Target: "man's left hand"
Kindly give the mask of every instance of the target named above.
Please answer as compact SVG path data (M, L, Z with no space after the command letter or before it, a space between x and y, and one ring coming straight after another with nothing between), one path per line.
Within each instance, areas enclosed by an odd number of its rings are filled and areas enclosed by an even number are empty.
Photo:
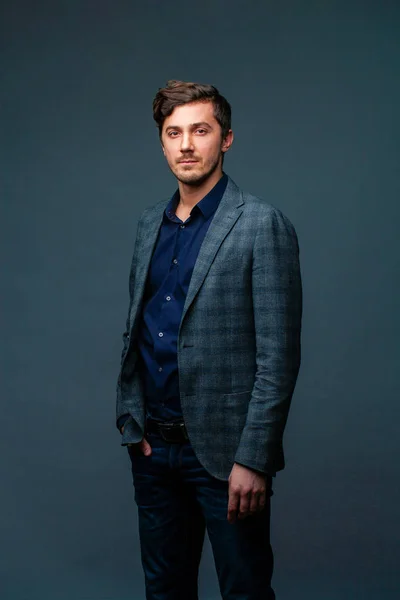
M265 507L266 493L266 476L239 464L235 463L230 474L229 481L229 492L228 511L227 518L230 523L234 523L237 518L242 519L261 511Z

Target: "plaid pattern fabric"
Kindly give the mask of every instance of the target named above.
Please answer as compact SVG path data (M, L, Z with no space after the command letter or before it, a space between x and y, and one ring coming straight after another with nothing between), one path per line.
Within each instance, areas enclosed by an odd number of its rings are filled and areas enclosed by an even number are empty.
M229 177L228 185L201 247L192 275L178 334L178 358L181 404L190 440L198 459L213 476L227 481L234 461L266 473L273 473L284 468L283 434L300 364L300 342L302 307L302 290L297 237L293 225L277 208L240 190ZM147 272L167 200L145 210L139 222L130 276L130 301L117 387L117 417L129 413L122 438L122 445L138 442L143 437L144 419L144 399L139 376L135 369L137 354L135 339Z

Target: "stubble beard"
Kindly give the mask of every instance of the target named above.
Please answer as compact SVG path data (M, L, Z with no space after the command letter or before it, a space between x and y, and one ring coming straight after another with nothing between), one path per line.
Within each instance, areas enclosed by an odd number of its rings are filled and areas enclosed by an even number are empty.
M219 165L220 155L216 159L211 162L207 164L207 167L205 171L200 173L193 172L188 170L187 173L176 170L176 171L171 168L171 170L179 182L190 186L197 187L203 184L217 169Z

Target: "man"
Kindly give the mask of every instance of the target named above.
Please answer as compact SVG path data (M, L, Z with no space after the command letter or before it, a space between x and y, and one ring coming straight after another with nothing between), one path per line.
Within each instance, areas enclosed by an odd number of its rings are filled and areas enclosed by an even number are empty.
M117 425L130 455L139 519L139 531L147 600L197 600L197 576L206 526L211 544L223 600L269 600L275 598L271 585L273 558L269 537L271 478L284 467L282 437L300 364L300 339L302 300L297 237L291 222L275 207L239 189L222 170L223 159L233 142L230 105L214 86L172 80L158 92L153 103L154 118L158 126L163 153L179 187L171 199L146 209L140 217L130 274L130 301L117 389Z

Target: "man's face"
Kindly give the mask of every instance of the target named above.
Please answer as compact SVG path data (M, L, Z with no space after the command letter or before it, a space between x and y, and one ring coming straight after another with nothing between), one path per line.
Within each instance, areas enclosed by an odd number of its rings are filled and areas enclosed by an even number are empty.
M161 141L165 157L172 172L180 182L190 185L199 185L215 172L221 165L223 151L227 150L231 144L233 137L231 131L224 141L221 136L222 132L219 124L215 118L211 101L205 102L196 102L176 107L170 116L165 119L162 130Z

